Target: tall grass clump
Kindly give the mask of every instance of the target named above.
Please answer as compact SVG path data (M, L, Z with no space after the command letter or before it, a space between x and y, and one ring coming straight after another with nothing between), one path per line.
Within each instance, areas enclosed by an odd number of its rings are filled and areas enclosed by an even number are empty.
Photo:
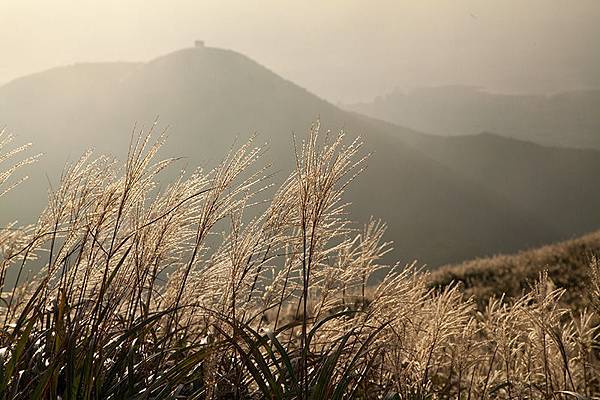
M530 399L590 398L598 392L597 314L591 309L577 314L558 305L562 292L543 274L530 292L517 300L492 299L483 312L454 285L439 290L429 289L427 274L413 266L384 266L381 260L391 247L384 239L385 225L373 219L360 229L349 218L343 192L366 165L360 140L347 143L343 134L322 133L316 122L305 139L294 143L295 168L277 189L272 187L268 169L260 164L264 153L252 140L226 156L215 169L181 173L166 186L159 179L177 160L156 160L164 137L145 133L133 138L124 164L89 152L63 172L59 185L49 193L48 205L33 226L10 226L0 232L2 287L0 345L0 394L1 398L120 399L194 398L199 399L379 399L487 398ZM33 160L26 158L0 174L1 185L22 165ZM4 277L12 269L18 283L5 288ZM21 155L20 149L0 155L0 162ZM374 273L385 270L385 277L373 286ZM42 267L31 277L24 279L34 265Z

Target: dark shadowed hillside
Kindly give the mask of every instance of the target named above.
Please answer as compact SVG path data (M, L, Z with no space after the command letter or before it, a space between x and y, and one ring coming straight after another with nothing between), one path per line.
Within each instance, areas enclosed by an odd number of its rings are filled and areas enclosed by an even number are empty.
M471 87L450 86L444 87L425 88L406 93L397 91L368 103L348 105L348 109L418 130L441 135L453 135L476 134L486 131L542 144L571 147L600 149L600 90L577 91L560 93L548 96L538 95L507 95L490 93Z
M146 127L159 115L161 127L171 126L165 155L185 156L182 166L210 166L227 152L236 139L241 142L253 132L259 132L259 142L270 141L270 151L267 157L275 162L275 172L293 166L292 132L305 132L318 116L326 128L346 130L349 136L362 135L366 143L366 150L374 153L367 170L351 190L348 198L354 202L352 210L355 219L365 223L372 214L389 224L388 239L395 241L396 253L392 256L406 262L416 259L433 266L480 256L506 252L566 238L600 226L600 214L593 209L600 201L600 187L590 184L600 170L599 153L532 147L532 151L520 155L528 145L515 141L500 142L503 147L494 157L487 157L495 144L481 145L478 137L459 138L447 155L440 151L448 139L425 136L417 132L343 111L280 77L246 57L232 51L206 48L182 50L143 64L89 64L64 67L16 80L0 88L0 121L23 141L32 141L45 155L38 165L29 169L33 179L7 198L0 217L4 222L16 215L23 219L42 204L47 181L55 182L65 161L76 159L88 146L123 157L135 122ZM566 172L548 160L548 153L556 154L556 161L568 160ZM566 204L573 209L558 222L556 209ZM511 161L512 154L519 154L518 163Z
M477 259L454 265L445 266L432 273L430 285L438 287L446 286L453 282L458 282L462 284L467 296L473 296L482 303L492 296L500 297L504 294L509 297L518 297L525 291L529 290L532 284L543 270L548 271L548 276L556 286L568 289L566 296L563 300L572 306L587 303L585 289L588 282L589 266L591 255L600 253L600 230L579 238L526 251L511 255L500 255L495 257Z
M493 134L484 133L470 136L442 137L426 135L414 135L407 141L437 161L452 168L455 172L483 186L492 188L502 196L509 199L527 214L544 221L549 228L557 232L568 231L575 235L580 235L598 228L598 218L600 211L594 202L580 201L598 196L598 175L600 171L599 152L594 150L582 150L547 147L528 142L507 138Z

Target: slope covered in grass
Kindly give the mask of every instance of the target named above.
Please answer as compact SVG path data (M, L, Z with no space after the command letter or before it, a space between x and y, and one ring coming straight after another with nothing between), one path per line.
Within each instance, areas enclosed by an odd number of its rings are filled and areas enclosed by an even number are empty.
M504 294L509 297L518 297L530 289L532 285L543 271L548 271L548 276L557 287L568 289L563 300L568 304L575 306L589 303L585 289L589 282L589 266L592 255L600 253L600 230L593 233L571 240L545 246L509 255L499 255L494 257L477 259L458 264L444 266L431 274L431 285L435 287L446 287L452 282L457 282L461 284L467 296L474 296L479 302L483 303L492 296L499 297Z

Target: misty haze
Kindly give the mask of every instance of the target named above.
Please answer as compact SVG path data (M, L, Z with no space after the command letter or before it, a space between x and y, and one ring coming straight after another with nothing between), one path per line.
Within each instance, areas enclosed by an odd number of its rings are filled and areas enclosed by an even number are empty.
M105 399L597 399L600 394L600 55L596 42L600 35L600 3L593 1L377 1L296 2L91 0L42 2L6 0L0 3L0 308L0 398Z

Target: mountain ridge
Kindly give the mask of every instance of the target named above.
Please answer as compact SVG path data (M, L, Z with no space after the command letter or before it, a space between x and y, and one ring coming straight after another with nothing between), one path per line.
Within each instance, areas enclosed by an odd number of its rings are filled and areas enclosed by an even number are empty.
M342 105L343 108L402 125L406 125L418 130L445 136L475 134L484 131L496 132L504 136L518 138L541 144L565 147L600 149L600 118L597 111L600 106L600 89L572 90L550 94L504 94L494 93L475 87L456 85L422 88L407 92L393 91L387 95L378 97L370 102Z
M374 152L367 170L348 194L354 218L365 224L372 214L389 223L388 238L397 243L394 257L408 263L415 259L432 266L540 244L580 232L547 227L547 214L532 215L514 200L511 193L500 193L495 187L468 175L449 160L432 151L427 141L438 143L436 137L342 110L278 75L248 57L230 50L193 48L180 50L154 59L146 63L122 66L126 74L117 67L111 74L97 71L92 67L72 66L60 71L72 79L70 71L86 84L65 85L61 74L41 74L32 79L22 78L17 86L0 86L0 121L45 150L47 156L40 163L41 169L56 177L68 154L71 160L92 144L100 151L118 156L119 149L125 149L134 121L152 122L158 115L172 127L164 155L186 156L189 164L209 166L232 145L235 137L246 138L254 131L270 141L270 156L280 170L291 169L291 132L303 133L319 115L325 129L345 129L351 139L361 134L367 152ZM47 181L34 171L26 198L39 199ZM576 199L586 206L600 198L600 193L594 193L589 199ZM26 206L15 200L6 210L15 211ZM593 216L592 222L600 224L600 216Z

